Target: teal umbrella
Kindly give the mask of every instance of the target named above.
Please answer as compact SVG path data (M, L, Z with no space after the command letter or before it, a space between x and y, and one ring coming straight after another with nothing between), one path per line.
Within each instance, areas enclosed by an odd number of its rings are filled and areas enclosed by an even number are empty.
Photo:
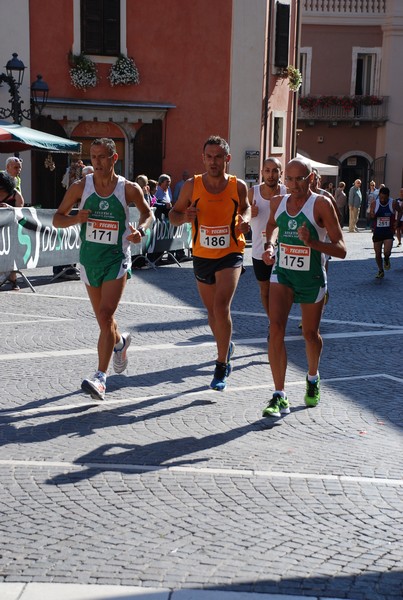
M72 140L36 130L29 127L9 123L5 121L0 121L0 153L7 153L35 149L51 152L72 153L81 153L81 143Z

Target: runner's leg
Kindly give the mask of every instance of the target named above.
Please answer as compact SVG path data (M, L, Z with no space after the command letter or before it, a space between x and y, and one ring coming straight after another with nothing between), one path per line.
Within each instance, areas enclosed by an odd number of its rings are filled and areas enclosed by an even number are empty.
M276 391L283 391L285 386L285 379L287 364L287 354L284 340L287 321L293 302L294 294L292 289L284 285L271 282L270 287L269 309L270 329L269 352L269 360L275 388Z

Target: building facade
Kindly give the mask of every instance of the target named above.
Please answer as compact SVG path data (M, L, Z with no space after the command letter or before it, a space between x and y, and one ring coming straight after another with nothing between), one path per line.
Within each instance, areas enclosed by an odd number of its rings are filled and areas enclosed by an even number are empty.
M338 0L303 0L300 54L300 68L303 74L303 82L299 96L298 121L298 151L318 161L338 165L339 169L338 179L346 182L347 188L359 177L363 183L362 188L365 193L372 178L378 186L383 183L390 187L393 196L397 198L402 182L403 150L402 117L403 101L402 97L401 58L403 51L403 3L399 0Z
M28 0L15 0L11 17L7 15L6 7L0 8L2 23L14 23L12 35L0 43L3 56L17 51L28 67L22 94L26 94L29 105L29 82L40 72L49 86L49 98L42 115L31 122L32 127L80 141L83 149L82 159L88 162L90 142L97 137L105 136L115 138L119 154L118 170L131 180L143 172L154 179L164 172L170 173L174 185L185 169L192 174L202 170L201 155L203 143L211 133L228 138L231 148L230 172L254 182L259 178L260 166L264 155L276 154L285 164L295 149L296 95L290 89L284 76L284 66L296 64L299 4L288 0L194 0L190 6L183 0L155 0L151 3L129 0ZM27 201L54 209L65 192L60 183L69 160L67 156L53 156L56 167L52 172L44 166L43 154L32 152L32 185L24 190ZM123 72L111 74L121 56L133 58L128 75ZM15 26L16 14L21 14L23 28ZM24 181L30 175L24 168Z

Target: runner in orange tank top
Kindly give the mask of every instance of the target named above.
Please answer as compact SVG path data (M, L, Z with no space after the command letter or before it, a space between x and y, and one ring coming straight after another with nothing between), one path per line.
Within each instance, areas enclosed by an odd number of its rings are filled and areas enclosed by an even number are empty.
M247 196L247 185L241 180L226 173L226 168L231 158L228 143L220 136L210 136L203 146L202 160L206 171L201 175L196 175L184 183L177 201L168 216L172 224L178 226L186 222L192 223L193 260L194 271L201 299L208 312L208 321L217 345L217 357L214 375L210 387L218 391L223 391L226 386L226 381L232 369L230 360L235 347L231 339L232 331L231 304L243 267L243 254L245 246L244 234L249 230L250 206Z

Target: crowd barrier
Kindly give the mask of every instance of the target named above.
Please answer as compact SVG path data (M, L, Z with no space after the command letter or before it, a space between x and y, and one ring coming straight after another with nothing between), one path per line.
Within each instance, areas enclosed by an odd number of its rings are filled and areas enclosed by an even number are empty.
M80 232L80 225L76 225L62 229L53 228L52 221L55 210L28 208L18 208L14 209L2 208L0 212L0 273L18 270L33 290L33 288L21 270L76 264L79 260ZM166 218L161 220L154 220L152 227L146 231L146 235L139 244L131 244L132 255L134 259L138 256L145 256L150 253L171 253L178 250L188 250L191 246L191 225L187 223L178 227L171 225ZM136 208L129 207L130 222L135 226L138 222L139 214ZM156 262L151 265L156 266Z

